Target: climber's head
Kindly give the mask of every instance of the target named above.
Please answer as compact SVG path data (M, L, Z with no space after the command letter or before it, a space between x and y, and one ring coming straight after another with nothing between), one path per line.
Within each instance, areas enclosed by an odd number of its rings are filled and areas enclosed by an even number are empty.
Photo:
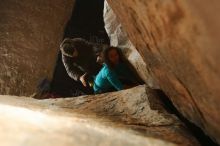
M88 50L88 51L90 50L91 52L87 52L87 53L91 53L92 52L92 48L92 44L85 40L86 39L80 38L75 38L71 39L69 38L65 38L61 44L60 47L60 49L63 55L70 57L76 57L80 55L80 53L83 53L83 50ZM91 49L89 49L87 48L91 48Z
M63 55L70 57L77 57L78 56L78 52L75 44L73 40L74 39L66 38L65 38L61 44L60 47L60 49Z
M112 68L120 62L123 61L123 57L122 53L120 49L116 47L111 47L113 46L106 48L104 51L104 60L107 65L111 68Z

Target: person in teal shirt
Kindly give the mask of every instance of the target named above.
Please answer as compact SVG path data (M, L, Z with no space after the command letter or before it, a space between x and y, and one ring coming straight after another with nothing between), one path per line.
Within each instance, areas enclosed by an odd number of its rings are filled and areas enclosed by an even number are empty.
M93 88L95 93L103 93L113 91L118 91L127 88L123 83L122 81L134 82L132 80L133 75L126 65L122 54L119 48L115 47L110 47L106 49L105 49L103 54L104 56L104 61L103 66L99 73L96 76L94 82Z

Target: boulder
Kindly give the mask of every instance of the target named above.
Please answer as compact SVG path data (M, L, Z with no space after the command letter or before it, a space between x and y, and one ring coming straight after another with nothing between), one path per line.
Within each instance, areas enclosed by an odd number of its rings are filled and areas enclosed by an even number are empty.
M36 146L40 145L55 146L65 145L86 146L107 145L112 146L127 145L166 146L199 146L198 142L191 134L181 121L179 121L175 115L170 114L163 106L158 97L155 91L144 86L139 86L134 88L122 91L103 94L90 96L83 96L71 98L66 98L39 100L27 97L5 96L0 96L0 126L1 124L0 130L5 132L0 134L0 144L6 146L14 146L27 145Z
M143 60L141 56L138 52L135 47L128 38L127 35L127 34L124 30L121 24L118 20L117 17L111 8L108 4L106 0L104 2L104 9L103 16L105 25L105 29L109 37L110 43L111 46L115 46L121 48L124 54L136 72L145 83L149 86L153 88L159 88L158 84L156 82L152 76L151 72L150 72L149 68L147 68L146 64Z
M122 0L118 1L112 0L108 0L109 5L113 10L123 27L126 31L129 38L142 57L145 62L152 72L160 87L169 97L179 111L188 119L200 127L210 136L220 144L220 115L220 97L220 76L219 59L220 53L219 49L220 43L218 39L220 36L220 22L215 15L220 13L220 2L217 0L212 1L198 0L191 1L189 0L184 1L178 0L173 1L169 0Z
M1 0L0 7L0 14L1 18L0 23L0 58L1 62L0 67L0 94L19 95L28 95L32 94L35 90L38 83L45 78L51 79L52 75L60 42L63 36L64 29L65 25L69 18L70 18L74 2L74 0L40 0L36 1L22 0L23 1L15 0Z

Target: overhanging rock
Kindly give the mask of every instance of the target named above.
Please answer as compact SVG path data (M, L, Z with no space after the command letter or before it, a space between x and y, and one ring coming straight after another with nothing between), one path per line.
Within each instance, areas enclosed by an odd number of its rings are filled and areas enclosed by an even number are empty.
M122 26L118 20L117 17L111 8L108 4L106 0L104 2L104 11L103 15L105 24L105 28L110 40L110 44L111 46L115 46L121 48L124 54L133 67L144 82L149 86L153 88L159 88L158 84L157 84L155 79L152 76L151 72L147 66L147 65L143 60L141 56L134 46L128 38L127 35Z
M209 1L201 0L196 0L192 1L188 0L183 1L179 0L174 1L170 0L122 0L118 1L114 0L107 0L123 27L126 31L130 40L133 43L147 65L151 70L160 87L168 96L179 111L189 120L193 122L204 130L207 134L220 143L220 111L220 97L220 76L219 59L220 53L219 49L220 45L220 22L215 15L220 13L220 2L215 0L210 3Z

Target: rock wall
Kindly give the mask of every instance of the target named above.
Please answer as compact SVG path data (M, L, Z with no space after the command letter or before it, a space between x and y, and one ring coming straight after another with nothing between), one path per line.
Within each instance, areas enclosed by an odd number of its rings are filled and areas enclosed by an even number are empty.
M128 39L127 34L124 30L122 26L118 20L117 17L111 8L108 4L106 0L104 3L104 11L103 15L105 24L105 28L107 33L109 37L110 43L111 46L115 46L121 48L126 57L142 80L149 86L153 88L159 88L157 83L156 82L153 78L151 73L146 66L146 63L145 63L133 44L132 44L130 40Z
M220 76L219 59L220 53L219 49L220 45L220 22L217 16L220 12L220 2L217 0L210 1L200 0L196 0L192 1L188 0L183 1L179 0L119 0L108 0L109 4L118 18L127 33L129 38L141 55L147 65L152 71L160 86L166 93L180 112L187 118L203 129L207 134L220 143L220 111L220 97Z
M100 145L107 146L120 146L124 145L129 146L138 146L142 145L147 146L199 146L198 141L192 136L187 128L173 115L167 112L153 90L145 87L146 86L139 86L134 88L117 92L110 93L91 96L83 96L71 98L66 98L39 100L23 97L0 96L0 131L5 131L4 133L0 133L0 144L6 146L21 146L25 144L33 146L43 145L52 146L61 146L59 145L72 146L95 146ZM15 134L19 136L14 136Z
M50 78L52 74L60 42L63 36L64 29L65 25L71 14L72 8L73 8L74 0L40 0L36 1L24 0L21 1L17 0L1 0L0 5L0 61L1 59L0 68L0 94L21 95L29 95L33 93L38 83L45 77Z

